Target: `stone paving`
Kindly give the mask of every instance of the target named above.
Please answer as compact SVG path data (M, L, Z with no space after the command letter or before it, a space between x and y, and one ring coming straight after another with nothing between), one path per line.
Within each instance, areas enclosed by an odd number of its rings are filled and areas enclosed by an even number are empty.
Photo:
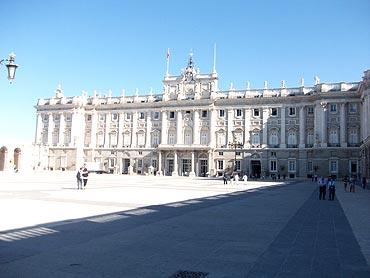
M308 181L280 183L266 182L252 182L224 186L221 180L178 178L123 177L106 175L91 177L88 190L83 191L73 190L73 178L66 173L57 177L45 176L40 183L40 176L28 177L0 176L0 209L13 217L18 217L18 221L0 221L0 277L370 277L370 269L367 255L370 226L369 217L358 217L353 211L359 206L367 208L370 196L369 191L359 191L354 194L344 193L338 188L338 201L318 201L317 186ZM21 212L13 213L4 207L13 204L23 207ZM31 215L43 212L47 216L37 217Z

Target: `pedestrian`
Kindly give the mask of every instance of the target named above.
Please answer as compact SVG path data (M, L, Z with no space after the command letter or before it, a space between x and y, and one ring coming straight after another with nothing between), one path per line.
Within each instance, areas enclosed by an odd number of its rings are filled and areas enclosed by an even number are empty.
M347 192L348 180L348 176L346 175L343 179L344 187L344 191Z
M317 182L318 181L318 177L316 173L314 176L314 181Z
M325 200L326 192L326 188L325 179L322 177L321 176L318 180L319 190L319 200Z
M350 186L350 192L356 193L355 192L355 181L353 177L351 177L349 182Z
M85 189L88 179L88 174L89 174L87 169L85 165L84 166L82 171L82 175L83 185Z
M245 174L244 173L243 180L245 183L248 181L248 176Z
M225 173L223 176L223 183L224 185L227 184L227 177Z
M78 189L79 191L79 189L83 189L82 186L82 172L83 168L81 167L80 167L77 172L76 176Z
M329 200L334 200L335 194L335 180L332 178L330 178L328 183L329 187Z
M362 179L362 188L365 189L366 189L367 181L365 175Z

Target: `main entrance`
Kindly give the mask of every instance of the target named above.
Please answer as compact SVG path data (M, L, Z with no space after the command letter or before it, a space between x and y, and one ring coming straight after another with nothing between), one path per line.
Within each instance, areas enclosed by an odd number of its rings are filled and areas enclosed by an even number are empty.
M182 164L181 171L180 175L185 176L189 176L189 174L191 171L191 159L182 159Z
M128 174L128 168L130 165L130 159L123 159L122 164L122 174Z
M261 176L261 162L258 160L252 160L251 163L251 178L258 178L258 180Z
M167 162L167 174L165 174L171 176L173 171L174 171L174 160L172 159L168 159Z
M200 159L199 162L199 176L204 177L208 176L207 175L208 169L208 160L204 159Z

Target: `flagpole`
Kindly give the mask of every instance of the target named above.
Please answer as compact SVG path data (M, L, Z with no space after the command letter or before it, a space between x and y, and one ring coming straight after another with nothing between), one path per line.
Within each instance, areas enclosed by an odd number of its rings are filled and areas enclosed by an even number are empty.
M166 77L170 76L169 75L169 61L170 55L169 48L167 49L166 60Z

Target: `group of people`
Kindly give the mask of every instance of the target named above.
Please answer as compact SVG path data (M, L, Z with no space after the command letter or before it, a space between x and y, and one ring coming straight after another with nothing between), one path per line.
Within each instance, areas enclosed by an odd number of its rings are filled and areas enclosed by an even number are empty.
M77 189L85 189L87 184L88 178L89 173L86 167L86 165L82 166L84 167L80 167L80 168L77 172L76 176L77 180Z
M318 181L319 189L319 200L325 200L326 196L327 188L329 192L329 200L334 200L336 187L335 181L336 180L331 177L326 178L322 177L320 177Z
M229 176L225 173L224 172L223 179L223 183L227 185L229 180L231 184L233 181L238 182L240 179L239 174L236 174L232 177ZM241 179L242 180L245 182L249 181L248 180L248 177L245 173Z

